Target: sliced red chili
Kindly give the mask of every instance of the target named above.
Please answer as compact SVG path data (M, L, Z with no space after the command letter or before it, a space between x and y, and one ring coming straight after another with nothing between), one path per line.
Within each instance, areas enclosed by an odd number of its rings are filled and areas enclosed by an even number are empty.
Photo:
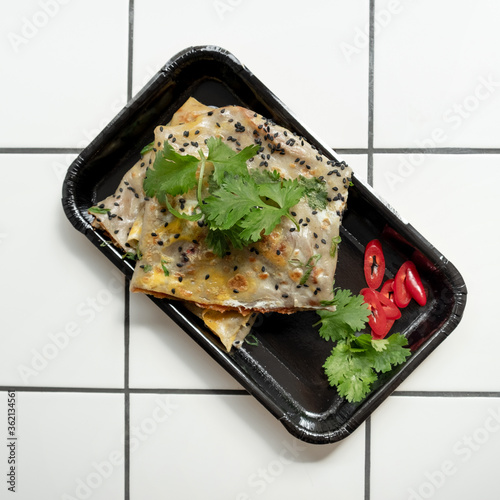
M427 298L424 287L421 280L415 265L413 262L409 261L406 273L406 279L405 281L406 287L411 295L416 301L420 306L424 306L427 302Z
M394 288L393 290L394 279L388 279L383 285L380 291L380 294L384 295L386 297L394 303Z
M372 336L374 339L378 339L385 338L390 331L395 321L396 320L389 320L388 318L386 325L386 329L383 335L378 336L372 332Z
M367 284L369 288L376 289L382 284L385 272L385 259L380 242L376 239L369 242L365 248L364 259L364 273Z
M393 285L394 295L394 301L396 305L400 308L407 307L410 302L412 297L409 291L406 286L406 278L408 266L408 261L401 266L395 276Z
M382 306L384 311L386 315L387 320L395 320L401 318L401 312L398 308L393 301L392 301L386 296L380 292L376 292L377 297Z
M375 338L383 338L380 336L385 336L385 333L387 325L387 319L385 311L374 290L370 288L364 288L359 292L363 295L365 303L367 303L371 312L371 314L368 321L369 325L373 332L372 336Z
M412 261L406 261L399 269L394 280L394 298L395 302L398 307L406 307L413 297L420 306L426 305L427 299L425 290L415 265Z

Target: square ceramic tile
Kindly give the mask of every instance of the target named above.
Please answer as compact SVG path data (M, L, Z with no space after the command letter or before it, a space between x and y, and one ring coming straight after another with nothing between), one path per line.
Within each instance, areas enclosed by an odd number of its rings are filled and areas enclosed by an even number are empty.
M340 156L352 169L356 177L366 183L367 181L368 162L368 158L367 154L341 154Z
M259 499L276 499L301 500L305 498L320 498L333 495L344 500L359 500L363 498L364 444L364 425L340 443L319 446L305 443L292 437L278 421L250 396L180 395L133 395L131 397L131 437L135 438L130 457L130 499L137 500L144 498L144 484L148 489L148 500L164 499L166 492L173 498L206 499L208 491L210 497L242 500Z
M137 388L217 389L243 389L240 385L214 360L199 346L157 306L143 294L133 294L130 298L130 387Z
M496 345L497 330L492 322L492 312L497 310L496 287L500 279L500 269L496 264L497 250L500 244L500 236L495 229L498 225L497 186L500 179L500 155L430 155L417 154L413 155L374 155L374 188L384 198L436 248L455 265L464 278L468 291L467 302L463 318L458 327L399 388L407 390L500 390L496 349L487 347Z
M55 499L68 500L81 499L106 500L123 498L124 470L123 424L124 420L123 395L106 394L17 392L14 399L15 423L14 436L6 436L7 424L4 420L10 402L9 393L0 390L1 425L3 438L2 450L9 450L2 453L2 482L0 492L0 498L51 500ZM8 465L10 475L8 484L5 476ZM8 491L7 487L15 487L15 493ZM8 459L15 462L8 464Z
M452 146L477 147L498 147L498 133L500 109L500 72L498 64L498 50L500 38L497 22L500 15L500 3L489 0L479 0L473 3L449 0L412 2L407 0L377 0L377 11L388 11L391 4L396 6L398 13L379 22L375 40L375 61L374 142L376 147L415 147L428 148Z
M61 204L61 183L58 169L66 159L58 155L0 155L0 175L6 188L0 200L0 209L4 216L0 221L0 271L5 292L2 298L2 327L0 331L0 379L3 384L35 386L123 386L123 364L124 278L67 220Z
M174 55L187 47L208 44L217 45L231 52L244 64L290 108L306 126L334 148L367 147L368 91L368 2L352 2L345 0L322 2L315 0L308 2L306 9L302 3L281 0L273 2L262 0L251 2L218 1L164 2L157 0L147 0L135 3L134 24L134 87L135 91ZM152 16L157 19L169 19L173 17L181 21L168 23L168 37L162 29L152 29ZM353 54L347 46L356 44L359 31L365 33L364 40Z
M497 500L500 496L500 486L497 480L497 467L500 443L500 400L496 398L442 398L392 397L373 414L371 432L371 500L421 500L425 499L450 500L478 498L482 500Z
M128 46L128 3L120 0L75 2L64 0L26 0L22 2L12 2L4 7L0 22L0 58L6 70L0 82L0 98L2 115L9 118L0 122L0 147L83 147L101 130L126 103Z

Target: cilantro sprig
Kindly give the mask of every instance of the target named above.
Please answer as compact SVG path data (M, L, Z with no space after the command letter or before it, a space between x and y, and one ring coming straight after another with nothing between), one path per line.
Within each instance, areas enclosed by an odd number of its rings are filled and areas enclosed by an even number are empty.
M370 311L361 294L353 296L349 290L335 290L333 300L321 303L325 306L336 305L336 311L323 310L317 311L320 320L315 326L320 325L319 334L323 339L335 341L336 344L323 366L330 385L335 386L340 396L344 397L350 402L360 402L371 390L372 385L378 378L378 373L385 373L404 362L410 354L410 350L406 347L407 339L399 333L392 334L384 339L374 339L368 334L358 334L363 330L370 315Z
M251 145L238 152L234 151L219 138L209 137L206 142L208 153L207 157L202 150L198 150L199 157L179 154L169 142L165 141L163 150L157 153L152 169L149 169L144 182L144 189L146 196L155 197L176 217L193 221L204 218L209 230L207 243L217 255L222 257L228 250L230 245L236 248L241 248L271 233L280 222L282 217L288 217L299 231L300 227L289 211L304 196L317 207L322 207L321 182L314 179L282 179L276 171L272 172L248 171L247 161L259 151L260 145ZM183 195L196 187L198 205L194 213L190 214L178 212L170 203L169 196ZM210 164L212 168L208 180L209 194L203 198L202 190L205 180L205 172Z

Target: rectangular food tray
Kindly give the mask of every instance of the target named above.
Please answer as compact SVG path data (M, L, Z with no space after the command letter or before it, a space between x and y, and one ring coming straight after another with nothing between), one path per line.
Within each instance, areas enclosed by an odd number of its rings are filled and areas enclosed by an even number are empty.
M329 385L321 367L333 348L332 343L322 340L312 326L318 319L316 313L304 312L291 315L265 314L257 322L252 331L258 342L256 346L245 343L241 348L228 354L200 320L175 301L151 299L277 418L291 434L305 441L319 444L335 442L351 434L458 325L466 303L466 286L456 268L410 225L406 223L365 185L354 176L341 229L342 240L334 285L357 293L364 287L363 262L364 247L372 238L378 238L383 245L386 261L386 278L392 278L403 262L410 259L416 264L428 294L427 306L421 307L412 301L397 324L397 330L408 338L412 354L405 363L391 372L381 375L367 398L360 403L353 404L338 396L336 390ZM235 104L249 108L304 137L330 159L338 159L337 155L308 131L275 95L229 52L213 45L187 48L171 59L72 163L64 180L62 204L69 221L81 232L128 277L132 276L133 266L115 247L101 245L106 237L92 228L87 209L114 192L125 172L140 158L141 149L152 141L154 128L169 121L174 112L191 96L208 105L221 106Z

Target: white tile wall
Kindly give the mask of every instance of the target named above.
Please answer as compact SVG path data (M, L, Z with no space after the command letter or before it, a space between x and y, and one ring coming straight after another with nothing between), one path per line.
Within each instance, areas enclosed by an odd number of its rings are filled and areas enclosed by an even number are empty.
M7 491L7 481L2 477L1 498L11 498L46 500L80 498L91 498L101 500L123 498L124 487L123 406L123 394L91 394L66 392L56 393L18 392L16 398L16 431L17 439L13 455L8 455L15 460L17 481L15 493ZM5 441L7 427L4 416L7 412L3 411L0 420ZM7 408L7 392L0 391L2 408ZM7 453L2 453L2 471L7 469Z
M500 277L496 257L499 242L496 186L500 180L499 3L494 0L446 0L296 1L194 0L190 2L147 0L25 0L6 4L0 17L0 173L2 192L0 199L0 437L0 471L7 473L7 389L16 390L16 426L19 439L16 499L25 500L200 498L265 499L340 498L344 500L499 499L497 479L500 393L496 351L496 288ZM63 177L72 160L126 103L129 89L134 96L167 60L189 45L216 44L233 52L319 137L339 151L361 180L367 181L458 268L467 283L469 294L463 321L451 335L353 435L337 444L318 446L299 442L146 297L133 295L126 302L123 277L65 218L60 202ZM375 25L374 52L370 52L370 13ZM8 497L6 480L0 484L0 498ZM373 68L373 88L368 80Z
M447 258L460 270L468 288L467 304L463 320L442 346L433 353L400 388L406 390L483 390L498 391L500 387L495 350L483 348L496 342L497 329L491 325L491 315L484 312L496 310L495 288L500 276L500 269L492 264L496 250L500 243L500 237L494 229L498 223L496 184L500 171L500 155L447 155L414 154L410 155L376 155L374 161L374 188L382 196Z
M0 349L0 379L2 384L30 386L73 386L118 387L123 385L123 343L124 280L81 234L77 234L62 212L61 195L61 181L57 171L66 159L60 155L0 155L0 176L8 188L0 198L0 211L5 214L0 223L0 231L4 236L0 244L0 271L5 292L2 296L2 334L9 347Z
M363 426L354 434L340 443L322 446L308 444L291 437L278 421L270 421L268 413L250 396L228 396L136 395L131 396L131 425L137 432L136 445L131 453L131 498L141 498L144 484L148 484L148 493L151 500L164 498L166 490L176 498L205 499L208 491L213 498L248 499L260 498L265 499L286 498L293 500L317 498L334 485L334 490L339 497L346 500L363 498L363 481L344 481L353 470L363 471L364 430ZM196 470L196 481L192 476Z
M128 14L127 2L112 0L105 2L90 0L84 2L64 0L24 0L11 4L0 20L0 57L5 71L0 82L1 112L4 119L0 123L0 147L84 147L126 102L127 82Z
M353 45L357 30L364 30L368 22L368 2L334 1L326 3L319 0L309 1L306 9L300 4L283 0L268 2L264 0L250 1L218 1L164 2L157 0L145 0L137 3L135 11L136 27L134 33L134 87L163 65L172 55L189 46L208 44L218 45L232 52L261 80L313 131L335 148L367 147L368 92L367 88L368 74L367 70L368 46L362 47L353 55L344 45ZM153 29L151 19L171 19L173 12L178 17L189 17L189 29L177 29L174 37L169 37L162 29ZM165 51L165 39L168 39L169 50Z
M391 0L377 0L377 9L391 15L381 16L375 42L375 100L374 105L375 147L414 147L429 148L450 146L491 148L498 147L498 128L500 124L500 71L498 65L498 49L500 37L496 24L500 14L500 3L490 0L455 2L451 0L423 0L418 2Z

